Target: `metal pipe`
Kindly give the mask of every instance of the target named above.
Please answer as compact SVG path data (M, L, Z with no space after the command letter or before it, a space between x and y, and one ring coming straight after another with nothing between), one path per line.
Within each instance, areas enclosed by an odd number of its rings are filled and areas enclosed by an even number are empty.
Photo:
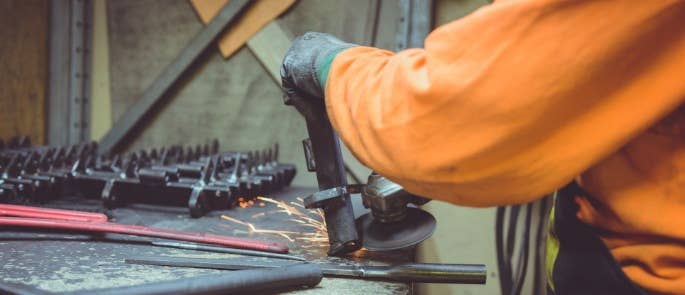
M306 261L306 259L304 258L291 255L271 253L251 250L239 249L213 246L196 244L162 241L154 241L150 243L155 246L169 247L174 248L191 250L204 251L233 254L251 256L272 258L281 259L301 261Z
M134 286L78 291L65 294L74 295L97 294L110 295L136 295L191 294L227 294L250 293L281 292L296 288L317 286L322 278L322 272L318 266L309 264L299 264L282 268L242 270L225 273L192 277L166 282L158 282Z

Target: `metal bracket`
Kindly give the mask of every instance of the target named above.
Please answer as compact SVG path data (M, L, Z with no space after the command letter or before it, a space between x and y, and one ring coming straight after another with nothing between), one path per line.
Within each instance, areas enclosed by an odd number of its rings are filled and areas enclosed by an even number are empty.
M398 51L408 48L422 48L425 37L429 34L433 26L433 0L400 0L400 16L397 23L396 44L395 50Z
M92 22L93 7L91 0L55 0L50 2L51 15L50 20L50 59L49 82L49 143L55 145L70 145L89 140L90 100L90 89Z
M320 191L313 194L309 195L303 199L303 203L305 207L309 209L316 208L321 208L327 204L331 201L344 201L343 197L350 194L354 194L361 193L365 185L361 184L354 184L341 187L336 187Z

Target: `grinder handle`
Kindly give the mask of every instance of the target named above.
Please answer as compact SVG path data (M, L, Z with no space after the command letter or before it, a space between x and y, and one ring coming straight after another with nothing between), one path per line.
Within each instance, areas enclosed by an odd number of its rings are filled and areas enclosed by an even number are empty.
M388 279L405 282L426 283L447 283L470 284L485 284L487 275L486 266L481 264L443 264L421 263L410 263L391 266L368 266L364 267L363 275L365 278Z

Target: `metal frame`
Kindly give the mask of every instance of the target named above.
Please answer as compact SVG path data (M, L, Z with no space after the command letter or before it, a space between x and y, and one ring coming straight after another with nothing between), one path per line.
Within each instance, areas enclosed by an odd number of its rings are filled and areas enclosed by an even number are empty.
M52 145L69 145L89 140L91 51L92 37L92 19L93 11L92 0L52 0L50 4L50 27L49 80L48 117L48 142Z
M400 16L397 23L396 46L397 51L409 48L423 48L423 42L432 29L434 13L433 9L434 5L434 0L400 0Z

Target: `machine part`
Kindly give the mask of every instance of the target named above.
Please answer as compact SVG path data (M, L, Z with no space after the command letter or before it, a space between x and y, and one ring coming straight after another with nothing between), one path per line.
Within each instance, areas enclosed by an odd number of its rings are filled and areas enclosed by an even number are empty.
M250 6L253 1L244 0L227 2L222 8L212 19L188 44L173 62L165 68L162 72L148 88L142 93L141 97L137 99L135 104L131 107L121 117L112 127L104 137L101 143L101 154L109 153L117 148L135 126L139 124L142 119L151 112L168 91L195 61L224 30L237 20L243 11Z
M321 99L309 97L302 93L289 93L284 97L286 105L293 105L305 118L310 138L303 141L306 161L308 170L316 172L320 191L305 198L303 203L306 208L322 208L329 238L329 255L341 255L358 249L363 245L372 250L391 250L413 246L429 237L435 229L435 219L427 212L419 213L407 208L408 203L423 204L428 200L411 195L404 191L402 187L377 174L372 174L369 178L369 183L362 192L365 206L370 208L375 219L368 217L362 218L359 222L355 222L350 196L353 190L359 190L360 186L348 186L338 138L334 131L323 106L315 104ZM408 213L417 219L418 223L408 218ZM288 81L284 80L283 85L287 86ZM397 236L391 232L399 232Z
M361 192L364 206L371 209L372 216L382 223L389 223L401 221L405 219L407 214L408 204L413 203L417 205L422 205L429 201L429 199L418 197L405 191L403 187L376 173L372 173L368 178L368 182Z
M0 217L0 226L26 227L31 228L65 230L83 232L106 233L112 233L151 237L210 244L225 246L244 249L280 253L288 253L288 246L279 243L210 234L205 233L171 230L151 227L113 223L102 220L102 214L65 210L47 209L24 206L12 206L3 210L3 216L22 216L20 217ZM80 220L85 218L85 221Z
M333 201L338 200L340 195L347 195L356 194L361 192L364 186L362 185L348 185L344 187L335 187L330 189L322 190L307 196L303 200L303 205L307 208L319 208L323 206L327 203Z
M226 273L192 277L166 282L153 283L134 286L105 289L88 290L66 293L71 295L92 294L123 295L188 294L244 294L248 293L255 294L283 292L297 288L318 286L323 276L321 270L317 265L309 264L297 264L284 267L267 269L249 269Z
M224 253L240 255L271 258L291 260L302 261L306 261L306 259L304 258L291 255L271 253L258 251L239 249L230 248L213 246L197 244L185 243L162 241L152 241L151 244L155 246L168 247L172 248L192 250L213 252L220 253Z
M338 138L328 118L323 105L318 105L318 112L298 105L297 101L304 101L303 97L297 97L302 94L291 93L291 96L284 96L285 105L294 105L305 118L310 140L304 142L310 144L310 158L307 162L309 168L315 168L319 190L323 191L331 189L341 188L335 191L339 195L334 195L327 199L315 202L305 201L305 207L312 208L319 208L323 209L329 240L329 255L342 255L356 250L361 247L359 236L355 224L354 215L349 193L346 193L347 181ZM283 81L284 85L289 82ZM315 98L308 99L316 101Z
M141 150L127 155L97 156L98 145L94 142L75 145L65 148L31 146L27 137L15 137L9 141L8 148L0 150L0 203L43 203L68 195L101 199L105 208L111 209L136 203L187 207L191 217L200 217L212 210L222 210L234 207L240 197L248 201L259 195L269 194L290 184L296 173L295 165L276 162L278 145L254 153L263 156L250 158L251 152L219 152L219 141L214 139L211 144L185 149L179 145L149 150Z
M362 243L364 248L374 251L396 250L414 246L431 236L436 226L435 218L430 213L407 205L411 204L422 205L430 200L407 193L401 186L376 173L372 173L369 177L367 185L361 189L362 200L365 207L370 208L371 212L361 216L357 220L358 231L362 233Z
M344 277L378 280L418 283L447 283L470 284L485 284L487 275L486 266L473 264L441 264L419 263L408 263L404 264L385 266L322 264L308 264L319 266L325 276ZM299 263L268 260L260 260L250 261L231 259L215 259L172 257L138 257L125 259L126 263L135 264L203 268L230 270L238 270L258 268L279 268L294 265L300 265Z
M436 225L436 220L431 214L423 210L416 208L410 207L406 209L406 217L401 221L386 223L380 221L374 218L371 213L360 216L357 220L358 231L363 232L362 245L365 249L373 251L385 251L402 249L414 246L418 244L431 236L435 229Z

